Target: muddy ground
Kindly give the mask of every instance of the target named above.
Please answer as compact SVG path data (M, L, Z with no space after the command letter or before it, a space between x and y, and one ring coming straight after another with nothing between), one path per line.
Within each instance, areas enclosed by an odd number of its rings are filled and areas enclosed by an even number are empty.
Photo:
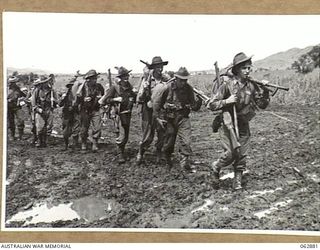
M30 125L26 129L26 134L23 141L9 141L6 180L6 227L112 228L174 228L205 229L246 229L269 230L296 230L319 231L320 227L319 213L320 203L320 120L319 105L309 106L278 106L272 105L265 111L258 113L251 123L252 140L248 158L248 169L244 176L244 190L234 192L232 188L232 167L223 170L219 189L215 189L212 184L209 167L212 161L218 158L221 151L218 134L212 134L210 127L213 115L204 109L192 114L192 147L194 152L193 161L197 171L191 174L182 174L175 155L175 167L169 172L163 164L156 164L153 147L147 152L145 164L138 166L134 165L140 137L139 118L134 110L130 139L127 148L127 162L121 165L117 164L117 153L114 142L115 136L111 128L111 123L104 127L99 152L63 151L63 142L61 137L51 137L47 148L36 149L31 143ZM32 210L40 204L46 204L50 208L63 204L69 204L79 214L77 218L47 222L28 223L34 215L20 221L8 221L15 214ZM60 120L56 111L55 130L61 135Z

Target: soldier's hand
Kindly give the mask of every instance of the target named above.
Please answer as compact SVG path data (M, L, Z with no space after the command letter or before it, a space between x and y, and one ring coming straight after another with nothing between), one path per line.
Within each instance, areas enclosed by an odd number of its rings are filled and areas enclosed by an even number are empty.
M122 97L118 96L120 97L113 98L113 101L116 102L122 102Z
M156 120L161 127L161 128L165 129L165 127L167 123L167 121L159 118L156 118Z
M85 102L89 102L93 99L90 97L85 97L84 100Z
M231 104L236 103L238 98L237 97L236 95L232 95L224 101L226 101L226 104Z
M43 113L43 109L39 107L38 106L37 111L40 115L41 114Z
M146 89L149 87L149 82L148 81L144 81L143 84L143 88Z
M63 99L67 96L67 93L63 93L61 96L62 100Z

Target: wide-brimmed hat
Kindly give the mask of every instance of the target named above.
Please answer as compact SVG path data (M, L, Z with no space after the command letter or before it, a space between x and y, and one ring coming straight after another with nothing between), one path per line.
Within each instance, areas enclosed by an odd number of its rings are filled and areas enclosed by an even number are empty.
M254 56L252 54L250 57L246 56L246 54L242 52L239 53L234 56L233 63L232 62L231 68L233 68L238 65L247 61L252 60L250 59Z
M22 92L27 91L28 91L28 88L26 87L21 87L20 89Z
M15 83L19 82L19 78L18 78L14 76L12 78L11 76L8 80L8 83L11 84L11 83Z
M186 80L187 79L188 79L190 75L188 71L185 67L180 67L178 71L174 74L175 77Z
M155 68L156 66L163 65L167 65L168 63L168 61L163 61L161 57L159 56L155 56L154 58L153 56L152 62L149 66L148 68L151 69Z
M87 79L94 76L97 76L101 73L97 73L96 70L92 69L90 70L85 74L84 78Z
M48 82L51 78L48 78L44 76L41 76L33 82L33 85L36 86L40 84Z
M76 80L76 78L74 77L70 79L65 85L66 87L70 85L74 85L74 83Z
M127 70L124 66L123 68L122 66L118 68L118 75L115 76L118 77L129 75L129 73L133 70Z

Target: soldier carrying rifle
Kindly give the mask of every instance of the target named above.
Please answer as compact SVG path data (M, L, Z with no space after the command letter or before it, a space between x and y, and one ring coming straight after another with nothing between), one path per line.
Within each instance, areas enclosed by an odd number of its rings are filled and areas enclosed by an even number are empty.
M165 128L165 132L163 150L169 170L172 166L171 156L174 151L176 141L179 143L180 165L182 171L192 172L190 161L190 157L192 153L191 146L191 124L189 116L191 110L196 111L200 109L202 103L202 99L196 98L192 86L188 84L189 73L185 67L181 67L174 75L174 78L168 82L164 89L159 94L154 96L153 101L153 115L155 120L161 127ZM161 110L165 110L165 112L161 112Z
M233 185L234 190L242 189L242 178L243 172L246 168L246 154L248 149L250 134L249 121L255 116L255 112L258 108L265 109L269 103L269 90L264 86L259 87L251 81L249 76L252 70L252 57L248 57L242 52L235 55L233 62L229 69L231 72L225 76L220 78L218 73L216 79L222 82L207 105L208 108L214 111L222 110L221 126L219 132L224 152L217 161L212 163L212 169L215 183L217 184L219 180L220 169L233 163L233 165L235 175Z
M156 131L157 135L156 149L157 153L157 162L159 162L161 158L161 150L163 145L163 141L164 129L159 126L155 121L153 115L152 102L152 95L154 95L161 91L161 90L166 84L167 79L163 76L163 66L167 65L169 61L163 61L160 56L154 56L151 64L142 61L146 66L144 69L144 76L142 79L138 92L137 97L137 101L141 106L142 134L142 138L139 147L139 151L136 158L137 164L141 164L145 152L150 146L153 140Z
M64 151L65 150L66 150L70 147L74 149L77 147L80 127L79 111L78 107L73 105L73 98L72 87L77 80L76 76L69 81L66 84L67 92L63 93L59 101L59 106L62 107L62 124L63 134L65 145ZM70 145L69 138L72 137L72 140Z
M118 74L116 77L120 80L115 84L113 84L103 97L99 101L99 105L112 104L119 104L118 114L120 119L120 123L121 125L118 138L116 139L116 143L119 149L119 157L118 162L123 164L126 160L124 156L124 152L126 143L128 142L130 125L132 108L135 101L136 95L133 90L133 88L129 80L129 73L132 71L120 66L118 69Z
M72 90L74 97L73 105L79 107L80 115L80 127L81 145L81 149L84 153L87 149L87 144L88 132L91 125L92 128L92 151L97 153L98 149L98 140L101 134L101 123L100 106L98 101L104 94L104 90L103 86L99 83L96 82L100 73L98 73L93 68L86 73L84 77L85 81L73 85Z
M47 134L48 126L50 122L53 118L53 109L57 107L57 96L56 92L52 89L52 85L51 78L42 77L39 81L36 81L38 87L33 91L31 99L31 104L34 112L36 129L36 147L46 147L47 141Z
M8 79L8 95L7 99L8 107L7 115L8 123L8 127L10 130L11 139L14 140L15 138L15 132L16 128L15 119L16 117L19 136L18 138L21 139L23 135L25 126L24 123L22 106L20 103L21 98L23 98L27 95L18 87L17 82L20 80L16 77L12 77Z

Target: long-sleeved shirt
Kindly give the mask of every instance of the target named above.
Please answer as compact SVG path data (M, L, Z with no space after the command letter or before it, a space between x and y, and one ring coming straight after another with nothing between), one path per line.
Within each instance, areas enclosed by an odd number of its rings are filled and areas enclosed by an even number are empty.
M153 113L154 117L159 117L161 113L161 109L170 109L174 112L178 113L187 118L191 109L195 111L197 106L196 103L195 96L192 88L187 82L182 86L177 86L176 82L174 81L168 84L164 87L155 95L153 95Z
M86 82L79 84L78 89L79 87L79 92L78 90L76 94L77 96L77 101L79 105L80 103L80 108L81 110L92 111L97 111L99 110L99 106L98 101L104 94L104 89L102 85L98 83L90 84L90 83L86 81ZM91 98L91 100L89 101L85 101L86 96Z
M264 109L268 106L269 102L269 92L262 90L256 86L251 82L247 81L245 82L241 82L234 77L223 77L221 82L222 82L221 86L220 86L210 102L210 109L214 111L221 110L228 111L232 112L232 107L234 104L226 104L226 99L232 95L230 94L235 94L237 97L237 101L235 104L236 110L238 117L242 116L250 120L255 114L255 110L258 108Z
M43 110L47 110L55 108L57 103L57 95L55 91L50 88L41 87L37 87L32 94L31 100L31 104L34 109L38 108L42 108Z
M129 81L121 81L116 84L118 85L112 85L107 91L104 97L103 96L104 103L109 104L114 104L113 98L120 97L122 97L122 101L120 105L120 112L127 111L131 111L132 108L135 101L136 95L133 91L133 88Z
M60 100L58 104L60 107L64 107L62 109L62 113L65 115L69 115L78 110L73 106L73 97L71 88L69 88L66 93L64 97L61 99Z
M146 103L152 99L152 97L151 97L155 89L157 92L157 90L156 86L161 85L165 85L168 80L165 76L163 76L158 80L151 76L150 81L151 82L148 82L148 78L144 76L141 83L140 88L138 91L137 100L138 103ZM148 87L146 88L145 86L147 85Z
M9 88L8 93L7 99L8 103L8 107L11 108L20 108L18 104L18 99L22 97L23 97L27 96L21 91L19 87L11 87L13 88Z

